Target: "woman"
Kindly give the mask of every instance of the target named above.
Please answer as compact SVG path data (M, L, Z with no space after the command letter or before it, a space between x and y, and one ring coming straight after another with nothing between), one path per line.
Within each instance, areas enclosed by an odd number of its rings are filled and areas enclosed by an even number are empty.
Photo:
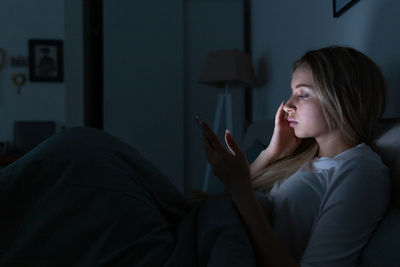
M225 141L232 154L227 151L207 124L203 122L203 141L208 160L211 164L215 175L225 184L226 188L244 221L255 251L258 263L263 266L356 266L361 251L389 205L390 185L388 170L379 157L368 145L374 136L374 129L385 108L385 86L384 79L379 68L371 59L353 48L334 46L308 52L293 64L291 87L292 94L288 101L280 105L275 117L275 129L269 145L249 167L245 156L227 129L225 133ZM267 220L255 191L263 192L271 198L273 205L273 219Z

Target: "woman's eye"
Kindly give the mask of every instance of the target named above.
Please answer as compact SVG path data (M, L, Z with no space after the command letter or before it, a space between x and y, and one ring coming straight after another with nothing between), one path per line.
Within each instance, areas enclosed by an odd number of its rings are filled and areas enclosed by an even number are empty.
M298 95L298 98L305 98L305 95L300 95L302 94Z

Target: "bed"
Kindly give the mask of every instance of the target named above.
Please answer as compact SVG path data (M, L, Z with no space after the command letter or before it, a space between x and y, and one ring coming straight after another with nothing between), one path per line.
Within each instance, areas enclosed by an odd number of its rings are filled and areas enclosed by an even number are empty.
M238 213L231 200L227 198L211 201L188 201L153 164L145 159L133 148L110 135L95 129L82 127L64 130L49 138L18 160L0 171L0 266L255 266L253 251Z
M173 187L168 178L133 148L117 139L99 130L83 127L63 130L43 142L19 160L0 171L0 266L192 266L255 266L254 253L238 212L229 198L200 201L189 201ZM400 124L399 120L386 120L381 124L374 147L389 167L393 181L392 205L361 255L361 266L395 266L400 264L400 257L396 250L400 247L400 199L399 195L400 161ZM250 162L264 146L272 133L273 121L254 122L248 129L243 145Z

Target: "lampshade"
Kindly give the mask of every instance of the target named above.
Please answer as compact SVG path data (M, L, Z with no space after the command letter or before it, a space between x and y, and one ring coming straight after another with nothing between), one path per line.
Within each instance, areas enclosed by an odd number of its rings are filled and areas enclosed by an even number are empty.
M210 52L207 57L204 67L198 78L199 82L213 87L224 88L229 81L229 87L233 88L242 87L254 87L257 83L254 70L251 63L251 59L249 55L237 49L230 49L228 50L221 50Z

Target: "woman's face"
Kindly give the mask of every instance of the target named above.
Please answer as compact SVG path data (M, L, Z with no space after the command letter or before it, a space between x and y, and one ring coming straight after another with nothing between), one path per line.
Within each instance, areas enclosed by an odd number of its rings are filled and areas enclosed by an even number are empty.
M314 137L317 138L329 135L329 128L323 115L321 103L316 93L311 69L307 65L303 64L296 69L293 74L291 84L292 95L284 106L284 110L287 114L287 118L297 137L302 138Z

